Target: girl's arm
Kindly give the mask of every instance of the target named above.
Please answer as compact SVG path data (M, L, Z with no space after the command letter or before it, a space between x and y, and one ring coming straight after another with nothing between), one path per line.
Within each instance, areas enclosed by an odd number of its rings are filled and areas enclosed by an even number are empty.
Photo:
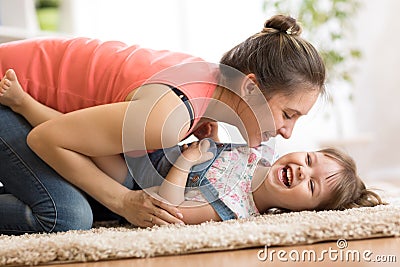
M91 159L96 165L99 168L109 176L118 182L118 183L123 184L128 174L128 169L125 161L123 157L119 154L118 155L114 155L98 157L91 157Z
M213 157L213 152L207 152L210 146L209 140L203 140L201 141L192 143L187 149L187 146L171 168L162 184L159 189L158 193L163 199L167 200L170 204L174 205L178 205L184 203L184 198L185 188L189 172L192 166L205 162Z
M184 201L184 193L188 174L192 166L205 162L213 157L213 153L208 151L210 144L208 140L201 140L203 141L193 143L188 147L184 147L184 150L173 166L170 170L161 186L156 191L159 195L173 205L179 205L179 209L183 216L183 221L187 224L197 224L212 220L217 221L221 220L214 208L209 204L191 201Z
M29 145L40 157L57 171L61 176L87 193L114 212L124 217L130 222L139 226L149 226L149 216L155 212L159 216L154 223L161 224L168 222L176 223L181 221L162 210L166 209L171 214L178 214L178 210L167 206L155 200L144 202L147 198L143 193L132 191L117 183L95 165L88 157L99 157L118 154L127 151L156 149L175 145L185 136L189 128L189 115L186 108L179 97L175 94L166 85L151 84L138 89L131 102L123 102L89 108L68 113L40 124L29 133L27 141Z

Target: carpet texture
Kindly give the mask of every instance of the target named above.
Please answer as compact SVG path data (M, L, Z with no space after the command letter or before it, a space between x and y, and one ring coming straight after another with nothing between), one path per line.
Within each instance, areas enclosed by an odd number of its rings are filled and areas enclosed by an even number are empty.
M198 252L226 250L255 247L302 244L309 244L324 241L334 241L340 239L352 240L379 237L400 236L400 205L382 205L371 208L360 208L341 211L330 211L312 212L308 211L271 215L265 215L243 220L235 220L223 222L212 222L191 226L174 225L144 229L125 227L101 227L86 231L71 231L64 233L42 234L34 234L19 236L0 236L0 265L27 265L48 264L56 262L79 262L129 258L151 257L160 255L183 254Z

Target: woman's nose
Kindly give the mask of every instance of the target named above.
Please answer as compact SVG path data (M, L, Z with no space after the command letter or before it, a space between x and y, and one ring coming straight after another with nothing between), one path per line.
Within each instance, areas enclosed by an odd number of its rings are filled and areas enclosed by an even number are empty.
M283 127L279 129L278 128L278 132L283 138L288 139L290 138L292 134L292 129L294 128L289 128Z
M291 137L294 126L297 120L295 119L290 119L292 120L288 120L282 123L282 125L278 128L278 132L283 138L288 139Z

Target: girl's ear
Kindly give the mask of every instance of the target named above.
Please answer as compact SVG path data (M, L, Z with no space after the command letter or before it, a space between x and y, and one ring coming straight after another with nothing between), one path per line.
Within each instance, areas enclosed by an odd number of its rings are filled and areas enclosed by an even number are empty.
M246 75L242 85L241 88L241 96L245 96L250 95L254 93L259 90L255 90L258 85L257 80L255 74L251 73L247 75Z

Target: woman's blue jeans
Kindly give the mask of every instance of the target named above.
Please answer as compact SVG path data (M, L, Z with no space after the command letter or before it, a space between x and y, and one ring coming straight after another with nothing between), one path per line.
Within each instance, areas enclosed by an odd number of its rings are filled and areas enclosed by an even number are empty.
M0 234L14 234L63 231L78 229L90 229L93 221L92 209L85 195L65 180L43 161L27 146L26 139L31 127L27 121L7 107L0 105L0 182L5 186L0 193Z

